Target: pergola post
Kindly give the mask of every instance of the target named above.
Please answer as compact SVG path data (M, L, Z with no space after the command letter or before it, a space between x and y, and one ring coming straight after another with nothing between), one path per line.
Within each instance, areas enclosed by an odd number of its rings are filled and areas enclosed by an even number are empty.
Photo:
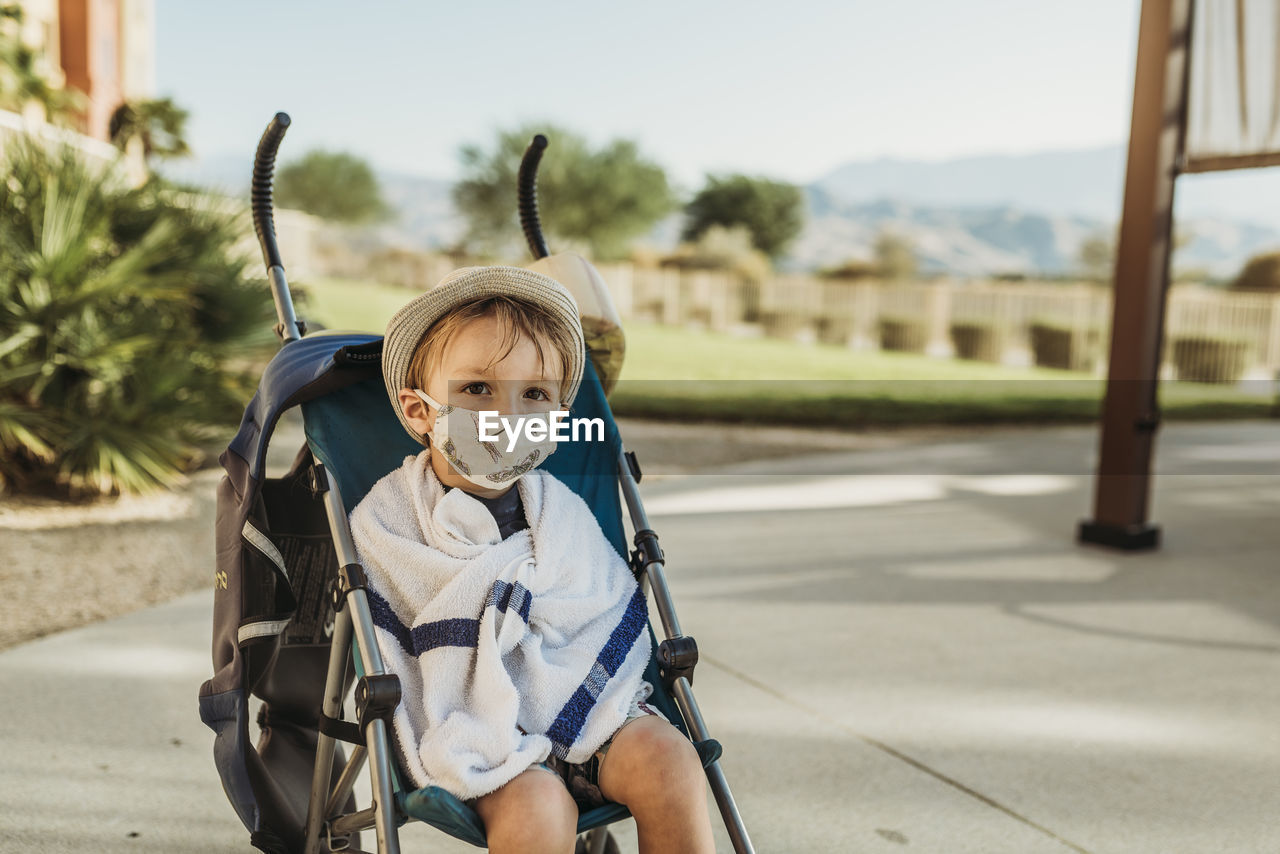
M1131 125L1121 226L1116 260L1110 353L1092 519L1080 522L1077 536L1081 541L1129 550L1155 548L1159 543L1159 528L1147 520L1155 432L1160 422L1157 396L1172 237L1174 184L1183 160L1193 0L1142 0Z

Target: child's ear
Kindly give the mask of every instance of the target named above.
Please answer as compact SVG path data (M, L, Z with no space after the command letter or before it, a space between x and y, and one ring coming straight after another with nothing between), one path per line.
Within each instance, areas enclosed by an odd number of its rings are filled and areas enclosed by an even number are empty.
M400 390L398 394L398 402L405 419L414 430L421 435L429 434L434 426L434 414L429 406L411 389L406 388Z

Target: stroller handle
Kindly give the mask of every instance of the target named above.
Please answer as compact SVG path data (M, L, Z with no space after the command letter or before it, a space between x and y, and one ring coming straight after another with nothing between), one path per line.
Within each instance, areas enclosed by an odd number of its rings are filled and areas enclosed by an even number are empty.
M274 229L272 194L272 181L277 150L291 122L290 117L285 112L278 112L273 118L260 140L255 156L251 194L251 205L255 231L259 240L271 287L278 320L275 330L283 345L302 338L306 328L296 317Z
M536 134L524 154L518 173L518 206L521 225L531 251L536 260L550 255L542 230L538 212L536 179L539 165L544 152L548 145L548 139L542 134Z
M277 150L291 123L290 115L279 111L269 124L258 145L254 162L251 197L254 227L261 246L266 267L283 267L275 235L272 202L272 182Z

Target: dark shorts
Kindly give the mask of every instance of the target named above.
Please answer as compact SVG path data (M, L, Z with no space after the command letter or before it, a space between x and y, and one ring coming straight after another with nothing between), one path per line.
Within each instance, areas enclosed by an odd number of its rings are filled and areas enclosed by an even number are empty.
M544 762L533 764L530 768L544 769L559 776L580 808L589 809L603 805L606 801L599 787L600 767L617 733L607 741L586 761L579 763L568 763L552 755ZM662 713L640 699L636 699L629 710L628 715L617 732L634 720L650 716L666 719Z

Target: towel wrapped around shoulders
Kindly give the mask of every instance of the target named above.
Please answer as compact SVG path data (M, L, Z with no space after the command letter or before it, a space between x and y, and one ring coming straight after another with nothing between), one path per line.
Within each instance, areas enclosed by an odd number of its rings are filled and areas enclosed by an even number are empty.
M650 657L647 603L628 566L607 539L586 502L553 475L535 469L517 480L529 527L502 539L489 509L462 489L444 490L425 450L379 481L349 516L358 558L366 572L376 637L388 671L400 677L403 698L392 719L404 769L417 787L436 785L465 800L492 792L552 753L570 763L585 761L622 725Z

